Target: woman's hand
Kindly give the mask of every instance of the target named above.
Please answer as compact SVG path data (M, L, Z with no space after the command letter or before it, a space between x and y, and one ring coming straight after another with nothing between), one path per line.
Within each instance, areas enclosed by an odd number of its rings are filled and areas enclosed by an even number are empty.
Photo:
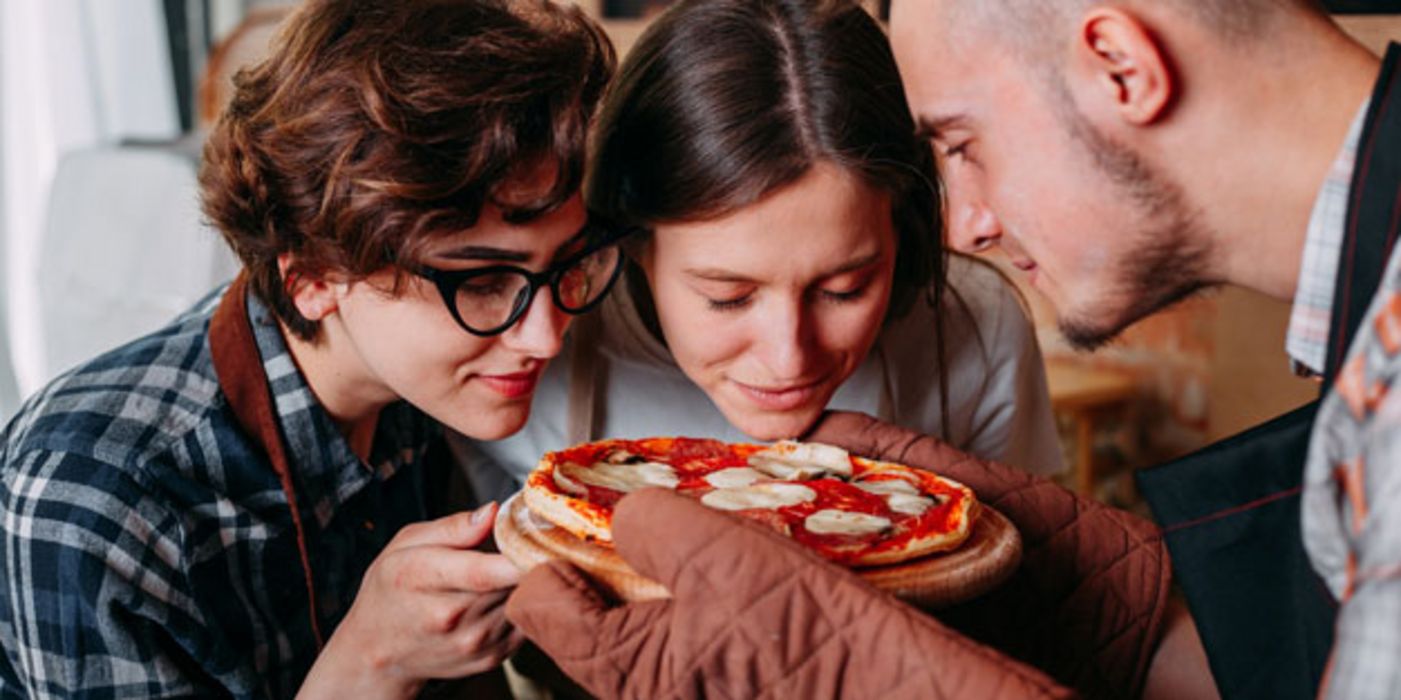
M367 698L410 698L430 679L466 677L498 666L522 641L505 617L503 603L520 578L517 568L502 555L471 551L489 535L497 508L490 503L477 510L404 527L369 567L354 603L313 666L298 696L302 697Z

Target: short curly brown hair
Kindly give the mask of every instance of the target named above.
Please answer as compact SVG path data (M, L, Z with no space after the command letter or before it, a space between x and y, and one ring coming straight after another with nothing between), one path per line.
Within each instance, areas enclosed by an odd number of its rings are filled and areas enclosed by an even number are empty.
M485 203L502 207L509 221L521 222L554 210L580 188L589 121L616 64L613 48L598 26L573 7L567 9L542 0L311 0L286 22L268 60L235 76L236 94L208 138L200 178L204 213L244 263L254 291L295 335L311 341L318 326L297 311L277 264L280 254L294 254L289 276L337 271L357 280L386 268L406 269L418 264L425 242L474 226ZM530 201L504 201L510 184L544 167L554 175L552 188Z

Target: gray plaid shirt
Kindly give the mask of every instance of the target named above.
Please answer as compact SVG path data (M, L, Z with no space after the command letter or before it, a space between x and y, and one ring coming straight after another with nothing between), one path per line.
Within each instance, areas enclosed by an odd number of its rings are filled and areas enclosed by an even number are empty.
M241 429L220 387L209 350L209 322L221 294L215 294L162 330L101 356L56 380L30 400L0 435L0 549L5 575L0 590L0 697L143 697L196 696L291 697L319 651L310 625L309 597L287 499L262 445ZM269 312L250 295L248 311L294 477L316 593L318 625L328 635L349 608L364 570L401 526L426 517L423 454L438 427L403 402L383 411L369 466L356 457L302 379Z
M1332 698L1401 698L1401 394L1390 393L1401 367L1401 251L1395 251L1365 320L1354 339L1333 390L1325 398L1312 432L1303 493L1303 538L1312 563L1341 603L1333 651L1321 696ZM1362 124L1369 103L1363 107L1320 192L1310 225L1288 339L1289 351L1296 361L1317 372L1323 369L1345 217Z

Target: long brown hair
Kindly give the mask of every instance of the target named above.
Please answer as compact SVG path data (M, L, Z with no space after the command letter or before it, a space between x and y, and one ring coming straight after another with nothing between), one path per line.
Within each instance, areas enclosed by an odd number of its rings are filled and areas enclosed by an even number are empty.
M318 328L293 305L277 262L281 253L295 254L288 276L338 271L357 279L390 267L402 270L418 263L426 242L473 226L486 202L502 207L510 221L525 221L557 208L580 188L589 121L616 62L609 40L579 10L541 1L477 0L311 0L286 22L269 60L235 76L236 94L209 138L200 177L204 211L246 266L253 290L296 335L312 340ZM504 201L509 184L543 170L555 175L551 188L528 201Z
M600 113L587 190L590 207L645 229L660 222L708 220L731 213L799 180L818 162L831 162L891 198L897 250L889 319L903 315L922 297L939 310L945 293L947 260L941 244L940 195L931 148L918 137L887 37L871 15L850 0L682 0L657 19L629 53ZM935 352L941 378L939 390L947 434L947 400L944 333L939 319ZM645 297L647 285L633 283L628 288ZM642 298L638 307L650 309L650 298Z

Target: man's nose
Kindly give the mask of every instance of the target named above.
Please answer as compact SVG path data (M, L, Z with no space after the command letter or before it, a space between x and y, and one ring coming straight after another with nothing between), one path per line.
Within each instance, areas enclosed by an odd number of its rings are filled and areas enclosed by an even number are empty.
M981 253L1000 243L1003 231L1000 222L992 209L980 200L967 196L962 196L955 190L950 190L948 201L948 243L955 249L964 253Z

